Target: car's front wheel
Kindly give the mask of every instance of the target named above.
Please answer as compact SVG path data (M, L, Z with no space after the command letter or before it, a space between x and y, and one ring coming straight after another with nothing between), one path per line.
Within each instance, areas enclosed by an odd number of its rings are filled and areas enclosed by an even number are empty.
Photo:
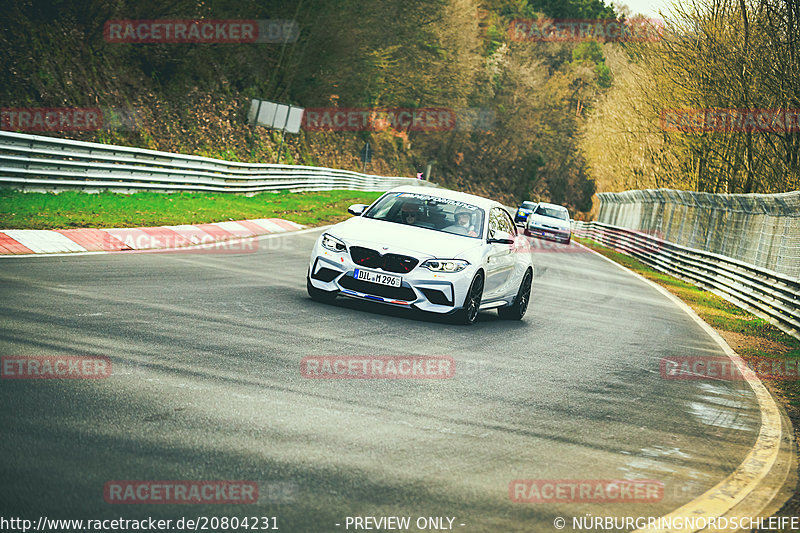
M332 303L336 298L338 291L326 291L315 287L311 284L310 280L307 276L307 291L309 295L313 300L324 303Z
M498 314L501 319L508 320L521 320L526 313L530 298L532 283L532 273L529 269L523 278L517 294L511 306L502 308L498 308Z
M484 285L484 280L482 272L478 272L474 278L466 297L463 307L456 314L456 318L457 322L467 325L471 325L476 321L480 307Z

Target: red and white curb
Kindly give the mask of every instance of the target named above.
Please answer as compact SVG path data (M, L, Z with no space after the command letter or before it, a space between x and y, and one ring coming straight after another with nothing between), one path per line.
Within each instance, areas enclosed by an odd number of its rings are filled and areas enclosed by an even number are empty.
M49 230L0 230L0 256L34 254L102 252L117 252L121 251L171 249L207 244L211 245L266 235L300 230L306 227L287 220L275 218L232 221L204 224L130 228Z

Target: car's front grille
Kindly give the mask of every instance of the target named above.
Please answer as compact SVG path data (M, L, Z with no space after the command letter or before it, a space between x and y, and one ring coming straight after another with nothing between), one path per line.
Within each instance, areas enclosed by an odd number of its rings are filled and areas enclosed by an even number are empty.
M342 287L366 294L405 301L412 301L418 299L413 290L407 287L392 287L373 283L347 276L340 278L339 283Z
M369 268L381 269L385 271L404 274L409 272L415 268L419 261L415 258L408 256L389 253L381 255L380 252L372 249L356 246L350 246L350 256L355 264Z
M562 230L548 226L540 225L534 225L529 229L536 231L538 231L553 234L558 234L566 232L566 230Z
M381 268L383 264L383 256L375 250L356 246L351 246L349 250L353 262L361 266L364 266L370 268Z

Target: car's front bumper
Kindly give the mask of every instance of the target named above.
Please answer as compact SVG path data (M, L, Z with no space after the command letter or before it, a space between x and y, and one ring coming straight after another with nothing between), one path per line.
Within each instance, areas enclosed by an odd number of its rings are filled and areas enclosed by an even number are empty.
M525 235L534 237L565 242L570 240L571 236L571 230L559 230L537 226L533 225L525 228L524 233Z
M410 273L402 274L367 268L368 270L401 277L401 287L392 287L359 280L354 277L355 270L361 267L353 263L348 252L337 253L316 245L309 264L309 282L316 288L329 292L337 291L344 296L373 301L396 306L443 314L450 313L462 307L474 273L475 267L471 265L458 273L439 273L430 271L418 265Z

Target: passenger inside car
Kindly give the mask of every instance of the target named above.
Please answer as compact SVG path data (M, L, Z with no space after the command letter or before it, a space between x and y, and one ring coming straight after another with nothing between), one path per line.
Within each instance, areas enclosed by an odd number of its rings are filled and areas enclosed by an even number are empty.
M444 231L451 233L463 235L476 236L476 234L472 225L472 214L468 211L463 210L455 212L454 218L456 223L444 229Z

